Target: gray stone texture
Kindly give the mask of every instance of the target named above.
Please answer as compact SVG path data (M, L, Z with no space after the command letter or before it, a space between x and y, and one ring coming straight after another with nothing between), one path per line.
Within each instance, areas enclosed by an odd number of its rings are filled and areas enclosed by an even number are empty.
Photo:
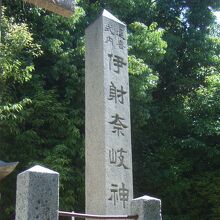
M142 196L144 197L137 198L132 200L131 205L131 215L137 215L139 216L138 220L162 220L161 209L161 200L159 199L147 196Z
M53 12L62 16L67 17L71 17L69 16L73 15L75 6L75 0L23 0L34 5L38 7L40 7Z
M130 209L130 202L133 198L132 156L131 147L130 111L129 90L128 65L126 25L113 16L108 11L104 10L98 19L89 26L86 30L86 74L85 78L86 120L86 135L85 139L86 149L86 212L93 214L128 214Z
M39 166L35 166L19 174L17 178L17 183L16 206L16 220L58 220L59 196L59 175L58 173L43 167Z

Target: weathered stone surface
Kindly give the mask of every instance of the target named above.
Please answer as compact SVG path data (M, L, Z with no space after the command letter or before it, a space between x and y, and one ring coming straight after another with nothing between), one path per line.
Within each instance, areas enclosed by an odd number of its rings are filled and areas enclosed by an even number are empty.
M39 166L35 166L30 169L19 174L17 178L17 183L16 206L16 220L58 220L59 195L59 175L58 173L43 167Z
M159 199L147 196L142 196L144 197L137 198L132 200L131 205L131 215L137 215L139 216L138 220L162 220L161 209L161 200Z
M62 16L66 17L70 17L74 12L75 4L75 0L23 0L26 2L30 3L34 5L45 9L53 12Z
M108 12L104 10L99 18L86 29L86 77L85 81L86 111L86 136L85 140L86 144L86 212L94 214L129 214L130 202L133 198L132 163L130 117L129 85L128 74L127 37L126 24L124 24Z

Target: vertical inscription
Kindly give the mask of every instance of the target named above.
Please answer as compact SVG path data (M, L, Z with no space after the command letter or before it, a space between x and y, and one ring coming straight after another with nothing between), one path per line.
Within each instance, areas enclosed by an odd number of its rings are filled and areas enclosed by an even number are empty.
M113 47L117 49L124 50L126 47L125 27L120 27L120 25L119 23L117 27L115 27L111 24L108 23L105 27L104 29L107 34L107 36L105 38L105 43L110 43Z
M130 202L133 198L132 163L130 123L130 110L129 93L128 70L127 43L126 25L124 24L108 12L104 10L100 18L91 24L86 31L86 103L86 212L94 214L129 214Z
M109 164L112 168L112 177L115 181L111 183L109 190L109 197L108 199L114 207L125 209L128 209L128 201L132 199L133 194L132 181L128 187L126 186L125 181L129 175L132 177L131 152L131 148L129 140L130 138L130 114L127 113L129 108L128 75L127 50L126 31L126 27L116 22L108 21L104 28L105 33L104 38L104 47L106 51L105 55L108 61L109 78L108 87L108 92L106 97L107 103L114 104L114 109L111 106L106 123L110 124L108 131L110 137L115 140L110 145L108 152ZM125 147L117 147L119 146L127 146Z

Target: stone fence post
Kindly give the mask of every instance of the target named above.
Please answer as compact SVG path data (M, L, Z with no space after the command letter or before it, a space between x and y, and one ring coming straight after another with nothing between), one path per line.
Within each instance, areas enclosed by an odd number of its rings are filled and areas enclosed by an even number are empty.
M23 172L18 175L17 180L16 206L16 220L58 220L59 200L59 175L58 173L43 167L39 166L35 166Z
M161 200L159 199L147 196L143 196L132 200L131 203L131 215L139 215L138 220L162 220L161 209Z

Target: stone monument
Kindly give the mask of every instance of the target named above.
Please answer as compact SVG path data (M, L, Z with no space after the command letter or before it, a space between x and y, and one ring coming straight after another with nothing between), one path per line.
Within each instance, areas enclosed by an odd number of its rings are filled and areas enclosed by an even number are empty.
M104 9L100 17L86 29L86 75L85 79L86 119L86 138L85 136L86 147L86 212L93 214L128 214L130 211L130 203L133 198L132 156L131 147L130 105L129 96L128 62L127 45L127 36L126 25Z
M138 215L138 220L161 220L161 203L160 199L144 196L133 200L132 155L131 146L130 111L129 91L126 25L120 21L106 10L104 10L98 19L86 29L86 81L85 85L86 101L86 171L86 212L91 214L100 215ZM40 166L36 166L18 175L17 180L16 211L16 220L58 220L59 200L59 173ZM55 0L25 0L29 2L40 2L53 1Z

